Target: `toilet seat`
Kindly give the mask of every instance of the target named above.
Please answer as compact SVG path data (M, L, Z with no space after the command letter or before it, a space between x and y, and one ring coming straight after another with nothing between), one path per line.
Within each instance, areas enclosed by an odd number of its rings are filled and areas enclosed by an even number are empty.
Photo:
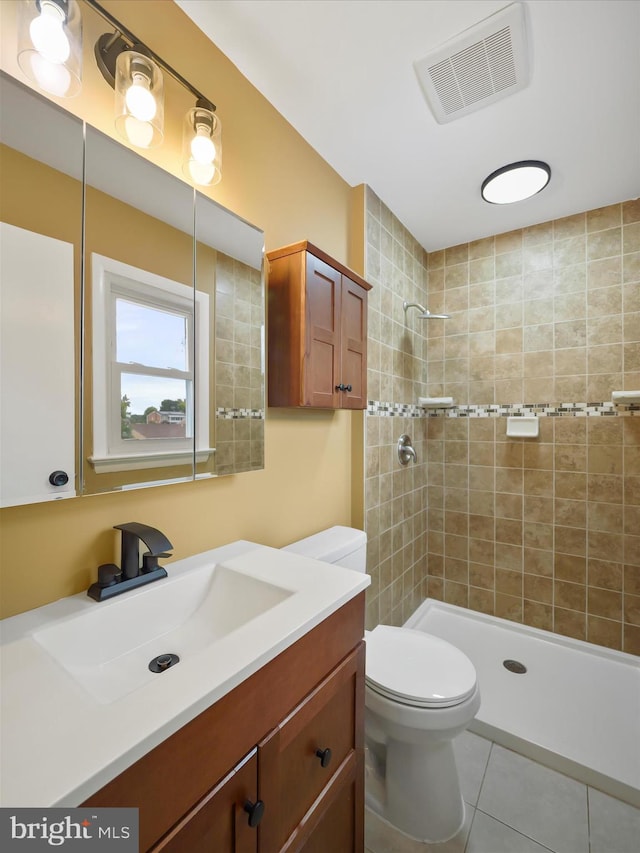
M451 644L439 638L421 631L384 625L379 625L366 635L366 684L371 690L392 701L418 708L447 708L462 703L473 694L477 683L475 667L464 653Z

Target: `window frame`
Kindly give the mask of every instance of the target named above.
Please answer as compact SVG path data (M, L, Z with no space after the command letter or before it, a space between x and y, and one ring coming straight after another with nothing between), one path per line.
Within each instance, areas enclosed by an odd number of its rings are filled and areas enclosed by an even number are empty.
M93 454L88 459L97 472L135 470L206 461L215 449L209 447L210 408L209 403L209 295L192 287L92 252L91 259L92 285L92 305ZM133 302L186 316L188 327L187 356L190 370L184 371L116 362L116 299L123 297ZM121 438L121 395L120 378L123 372L187 379L187 431L192 433L184 438L147 439L143 441L132 441Z

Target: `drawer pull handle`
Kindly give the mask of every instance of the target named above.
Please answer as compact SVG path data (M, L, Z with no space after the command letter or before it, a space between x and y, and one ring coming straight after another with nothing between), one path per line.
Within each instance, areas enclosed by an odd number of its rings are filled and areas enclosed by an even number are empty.
M323 768L327 767L331 761L332 753L330 747L323 750L319 749L316 750L315 755L320 759L320 763Z
M253 828L257 827L260 823L263 817L265 808L263 801L257 800L256 802L246 801L244 805L244 811L248 813L248 825Z

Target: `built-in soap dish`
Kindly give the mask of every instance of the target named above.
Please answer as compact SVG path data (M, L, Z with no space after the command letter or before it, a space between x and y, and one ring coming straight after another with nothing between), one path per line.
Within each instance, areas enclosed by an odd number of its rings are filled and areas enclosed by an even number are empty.
M539 436L539 419L535 416L509 416L507 419L507 427L506 434L510 437L515 437L534 438Z
M640 390L631 390L627 391L612 391L612 403L620 405L640 405Z
M419 406L423 408L450 408L454 406L454 402L453 397L419 397L418 400Z

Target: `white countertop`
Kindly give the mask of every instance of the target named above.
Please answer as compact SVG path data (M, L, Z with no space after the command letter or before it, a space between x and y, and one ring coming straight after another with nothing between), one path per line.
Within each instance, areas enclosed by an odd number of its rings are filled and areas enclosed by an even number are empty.
M243 681L369 585L370 576L243 540L166 565L169 577L98 604L82 593L0 622L1 640L0 805L29 807L76 806ZM291 592L284 600L212 644L184 656L177 666L151 678L115 701L100 701L51 656L32 636L48 627L59 625L132 596L144 596L146 590L214 563L277 585ZM156 652L178 651L160 646Z

